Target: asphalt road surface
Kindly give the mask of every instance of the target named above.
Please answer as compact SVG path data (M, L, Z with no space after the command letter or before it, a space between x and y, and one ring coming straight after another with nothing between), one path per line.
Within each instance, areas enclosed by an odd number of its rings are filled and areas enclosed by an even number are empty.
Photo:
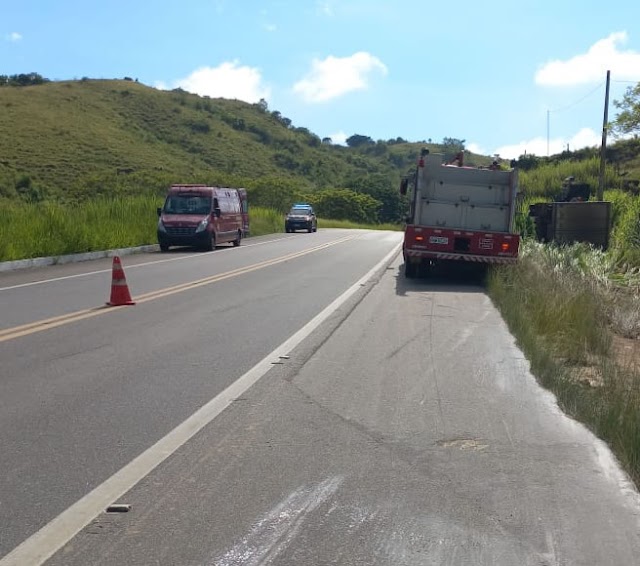
M363 564L565 565L636 564L640 555L640 499L606 447L583 427L560 413L553 396L538 386L509 332L478 281L462 279L405 280L398 248L400 233L325 230L312 234L277 235L246 240L240 248L201 253L185 251L124 257L123 262L135 306L104 309L110 287L110 260L0 274L0 565L250 565Z

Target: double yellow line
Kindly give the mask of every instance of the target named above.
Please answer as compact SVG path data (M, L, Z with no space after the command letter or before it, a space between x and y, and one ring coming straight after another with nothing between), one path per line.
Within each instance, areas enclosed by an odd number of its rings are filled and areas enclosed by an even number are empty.
M358 236L347 236L337 240L283 256L220 274L158 290L147 293L134 297L135 303L143 303L211 284L255 271L313 253L353 239ZM3 342L93 317L112 312L122 307L108 307L107 305L78 311L6 329L0 331L0 342Z

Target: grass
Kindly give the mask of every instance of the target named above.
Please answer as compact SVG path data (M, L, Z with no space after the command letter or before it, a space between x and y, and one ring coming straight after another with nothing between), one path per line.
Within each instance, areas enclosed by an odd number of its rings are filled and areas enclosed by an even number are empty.
M4 201L0 207L0 261L7 261L38 257L44 257L137 246L157 243L156 230L157 219L156 208L162 204L162 199L152 196L124 196L119 198L103 197L73 205L46 202L42 203L24 203L17 201ZM284 232L284 215L273 209L255 206L250 208L250 230L252 236ZM319 227L398 229L397 225L364 225L343 221L319 219Z
M48 200L75 200L103 195L150 193L160 195L169 184L189 181L230 186L258 186L264 177L277 177L295 182L301 189L347 186L354 179L376 173L386 176L394 190L398 179L413 162L414 155L405 152L394 155L369 155L359 149L321 143L320 138L305 128L295 127L286 117L263 106L234 100L214 99L180 91L163 91L127 80L81 80L77 81L54 81L38 86L0 88L0 130L8 134L0 137L0 197L17 198L26 182L34 196Z
M597 435L608 443L636 484L640 486L640 377L634 368L621 365L613 352L612 345L615 316L611 310L615 294L621 292L614 277L617 267L604 254L583 246L556 248L527 241L523 244L521 260L517 266L492 270L488 282L489 294L498 307L531 364L532 371L543 385L555 393L559 404L565 412L583 422ZM631 326L640 335L640 297L627 289L628 300L627 311L632 305L635 309Z
M132 197L120 199L97 199L74 206L51 203L28 204L11 202L5 203L0 208L0 260L4 261L94 251L154 243L156 220L152 214L158 201L151 197Z
M550 198L560 192L563 180L570 176L574 176L577 182L591 184L592 194L595 196L599 181L600 160L596 156L580 161L565 160L539 166L530 170L523 170L519 172L519 182L521 190L530 197L537 197ZM613 166L607 164L605 168L605 188L617 188L620 184L620 178L616 173Z

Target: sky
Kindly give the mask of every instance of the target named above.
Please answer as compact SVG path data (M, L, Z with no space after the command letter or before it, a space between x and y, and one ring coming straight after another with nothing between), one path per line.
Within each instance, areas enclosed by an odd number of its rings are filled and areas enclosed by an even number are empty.
M0 0L0 75L35 72L53 80L130 77L157 89L180 88L203 96L233 98L253 103L265 99L269 108L323 138L342 144L352 134L368 136L374 140L441 141L446 137L464 140L469 151L511 159L526 153L541 156L602 144L606 73L611 71L609 117L612 121L619 111L613 102L621 100L626 90L640 82L640 3L636 0L581 0L475 1L439 2L404 0L185 0Z

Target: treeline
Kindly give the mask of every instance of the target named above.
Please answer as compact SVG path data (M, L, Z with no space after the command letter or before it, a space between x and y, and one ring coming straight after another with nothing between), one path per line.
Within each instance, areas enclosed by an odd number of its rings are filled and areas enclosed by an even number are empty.
M294 202L304 201L312 203L323 218L373 224L384 223L401 223L408 208L408 202L384 174L355 175L340 185L317 188L303 187L297 180L276 176L265 176L259 179L254 179L222 174L205 174L189 180L215 186L240 186L248 189L250 205L272 209L282 213L286 212ZM140 171L106 175L97 174L84 179L81 185L69 186L63 196L50 194L28 175L21 175L14 180L12 191L0 190L0 199L17 200L32 204L46 201L64 203L72 206L98 198L114 197L118 198L145 195L162 200L169 185L178 181L173 174Z
M50 82L50 80L37 73L25 73L10 75L0 75L0 87L5 86L12 86L16 87L38 85Z
M369 175L347 181L346 186L308 190L302 189L296 182L276 177L268 177L257 180L247 180L244 185L248 188L250 206L257 206L276 210L282 213L286 212L293 202L308 202L314 205L320 217L327 219L344 220L367 224L390 223L401 223L409 206L406 198L400 195L398 190L389 186L388 180L382 175Z
M513 164L521 170L527 171L550 165L555 165L566 162L581 162L600 158L601 149L598 147L586 147L575 150L571 150L565 149L560 153L549 156L537 156L534 154L525 154L520 156ZM623 168L625 164L634 160L640 153L640 140L637 136L633 138L616 140L613 144L608 145L605 150L605 157L606 163L611 165L617 170L615 172L624 174Z

